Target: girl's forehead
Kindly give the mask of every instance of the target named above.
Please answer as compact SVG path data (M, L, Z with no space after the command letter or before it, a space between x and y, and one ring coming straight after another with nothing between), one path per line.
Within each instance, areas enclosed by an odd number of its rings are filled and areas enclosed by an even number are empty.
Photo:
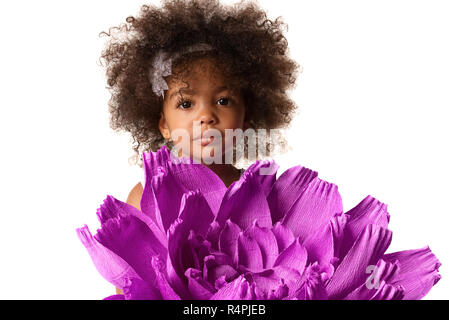
M191 87L197 85L220 86L224 86L226 85L231 86L230 82L230 77L225 76L224 72L217 65L212 62L208 60L198 60L193 63L181 69L179 68L175 69L172 75L167 78L167 84L171 87Z

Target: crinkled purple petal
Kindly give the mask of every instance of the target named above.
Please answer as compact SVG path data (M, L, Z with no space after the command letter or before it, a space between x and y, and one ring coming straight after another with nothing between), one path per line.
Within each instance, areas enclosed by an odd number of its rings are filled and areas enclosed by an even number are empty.
M441 263L431 251L427 245L425 248L397 252L384 255L383 259L390 262L398 261L400 268L399 272L389 283L393 285L401 285L404 289L404 300L415 300L423 298L436 283L441 279L441 275L438 272Z
M361 233L345 257L335 271L327 286L327 289L330 299L341 299L348 295L353 290L363 283L367 279L366 268L370 265L375 265L387 249L391 242L392 234L389 230L376 225L369 224Z
M147 282L139 278L132 278L128 279L126 284L123 288L123 292L126 300L159 300L162 298L157 288L157 287L150 286Z
M199 248L193 248L195 237L194 232L188 228L189 225L179 218L175 220L168 232L168 248L167 271L168 281L175 291L183 298L189 295L187 284L187 280L184 274L189 267L196 267L198 270L202 268L201 264L203 258L209 255L210 249L210 243L207 242L207 247L205 240L203 244L197 244L198 247L202 247L203 250L195 251Z
M185 275L188 281L188 286L190 297L190 299L201 300L207 300L217 291L209 282L205 281L202 277L202 272L196 269L188 268L185 273Z
M117 199L112 196L108 195L101 206L97 210L97 216L100 222L103 224L108 220L114 218L118 218L128 216L132 216L144 222L161 244L163 244L166 248L167 244L166 235L161 230L152 219L133 206L121 201Z
M153 176L146 175L146 180L150 180L145 183L142 194L140 204L141 211L153 221L157 224L160 223L157 219L158 214L160 217L160 212L154 192L153 188L152 183ZM163 230L162 226L157 226L162 230ZM158 174L161 175L161 173Z
M348 219L344 230L344 234L340 251L339 258L342 259L346 253L347 253L358 236L368 224L374 224L384 228L388 228L389 214L387 210L387 205L372 197L372 196L368 196L353 208L346 213Z
M117 294L115 295L111 295L107 297L106 297L103 299L101 300L125 300L125 296L121 294Z
M267 199L270 209L273 223L280 221L291 208L311 181L318 175L316 172L301 166L296 166L291 168L290 168L283 172L273 185L271 190L267 197Z
M258 181L257 175L247 170L241 178L230 186L224 196L216 219L219 224L222 225L229 219L238 225L243 230L252 225L255 220L257 220L260 227L272 227L270 210L266 198Z
M283 281L288 288L290 292L294 292L300 288L301 282L301 273L295 269L291 268L288 266L284 266L280 265L273 268L277 277Z
M345 214L340 214L342 215L338 215L331 219L330 223L332 231L334 248L334 257L340 261L341 261L344 256L343 257L340 255L341 247L343 243L344 231L347 222L348 216Z
M166 249L158 240L145 223L133 216L125 216L121 218L115 218L107 220L97 232L95 239L126 261L137 273L142 279L154 285L155 279L155 275L151 265L151 258L156 255L164 257L167 255Z
M254 300L258 297L255 292L255 283L251 284L247 281L243 275L242 275L237 278L231 282L224 286L213 295L209 300Z
M165 263L158 257L152 257L152 266L155 272L157 280L157 283L161 297L165 300L180 300L179 296L173 289L168 282L167 278L166 267Z
M131 266L119 256L104 246L92 237L87 225L76 230L79 238L87 250L97 270L105 279L118 288L123 288L126 282L126 278L132 277L134 278L138 278L137 274Z
M273 228L272 231L276 238L278 247L278 252L282 252L286 248L292 244L295 239L295 238L293 234L290 229L284 226L279 222L277 222Z
M179 276L178 273L173 265L172 259L169 254L167 258L166 268L167 276L167 280L170 286L181 299L186 299L189 295L187 286L187 282L184 278L184 274L183 277Z
M261 250L257 242L252 238L243 232L239 234L238 243L238 264L253 272L257 272L263 270L263 260Z
M192 230L199 235L206 236L209 227L212 222L215 218L208 204L201 193L197 190L198 191L190 191L184 194L181 200L179 218L183 220L186 225L186 229Z
M395 286L382 282L380 286L380 288L376 293L370 300L404 300L404 293L405 295L404 288L401 286Z
M222 199L227 189L222 180L210 169L208 167L201 164L192 163L192 159L188 159L185 157L178 158L172 156L169 150L165 145L156 152L144 152L143 154L147 184L149 180L149 176L152 178L157 172L156 167L162 167L171 172L178 182L182 185L184 189L189 191L200 190L210 207L215 217L217 213Z
M309 235L305 240L303 244L307 251L308 257L308 264L313 264L311 263L317 262L322 265L326 265L330 263L334 255L334 249L332 229L331 222L324 227Z
M307 252L305 248L301 244L298 237L294 242L281 253L277 258L274 264L274 267L281 266L289 267L294 269L298 271L301 275L306 265L307 259Z
M358 288L354 290L345 297L344 300L368 300L377 299L374 297L389 297L388 295L392 294L390 299L397 299L399 296L403 296L403 291L400 287L386 288L383 287L388 285L389 282L399 273L400 267L398 262L393 263L387 262L381 258L377 263L375 267L366 270L366 280Z
M305 269L305 270L301 277L300 282L299 288L289 294L289 299L308 300L327 300L328 296L322 277L321 273L322 271L320 267L317 263L314 263Z
M279 170L279 165L273 160L258 160L250 166L243 174L246 175L246 174L253 173L255 179L257 179L261 187L263 193L267 198L271 190L271 189L276 181L276 175L278 168Z
M352 293L343 299L345 300L403 300L404 296L404 288L401 286L395 286L388 284L384 281L380 281L378 290L371 289L361 288L361 290L356 290Z
M217 252L205 257L204 262L203 273L203 277L210 283L214 285L216 289L221 288L221 281L229 282L235 279L239 274L233 267L231 258L227 255L219 252Z
M256 221L251 227L247 228L244 232L244 234L251 238L255 240L259 246L262 257L263 268L271 268L273 265L278 255L278 247L275 235L273 233L270 228L262 228L258 226Z
M227 254L231 258L234 265L238 265L238 253L237 248L239 235L242 231L238 225L229 220L227 220L219 238L219 250Z
M164 231L166 232L174 221L177 217L178 219L182 196L187 191L174 177L171 172L162 168L159 168L162 174L153 176L152 186L159 210L156 214L156 218L160 225L162 225Z
M283 279L279 277L273 269L268 269L261 272L257 273L248 274L247 276L256 284L256 288L260 291L259 295L263 300L270 299L282 299L287 296L288 288Z
M267 299L270 300L281 300L285 298L288 294L288 290L289 290L287 285L283 283L283 280L281 280L281 284L279 285L277 289L271 291L269 294Z
M219 250L219 240L220 232L221 234L223 228L218 222L214 220L209 227L207 233L206 238L211 244L213 249L218 250Z
M302 192L300 196L282 220L282 224L290 229L297 238L298 236L302 243L307 236L329 222L334 216L342 213L342 201L336 185L322 180L317 177L308 184L306 189Z

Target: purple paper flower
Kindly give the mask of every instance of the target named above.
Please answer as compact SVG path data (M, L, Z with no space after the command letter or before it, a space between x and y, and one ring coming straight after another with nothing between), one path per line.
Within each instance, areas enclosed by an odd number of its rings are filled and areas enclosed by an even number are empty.
M385 204L369 195L349 211L343 212L341 198L336 185L319 179L316 172L301 166L292 167L276 178L278 166L274 161L260 160L249 167L240 179L227 188L216 174L203 165L182 161L172 163L169 149L163 147L156 152L144 153L146 183L141 202L141 211L108 195L97 212L101 227L95 236L91 235L87 226L76 230L101 275L115 286L123 289L124 295L113 295L105 299L364 299L421 299L441 277L438 272L440 263L428 247L386 254L393 234L388 229L389 215Z

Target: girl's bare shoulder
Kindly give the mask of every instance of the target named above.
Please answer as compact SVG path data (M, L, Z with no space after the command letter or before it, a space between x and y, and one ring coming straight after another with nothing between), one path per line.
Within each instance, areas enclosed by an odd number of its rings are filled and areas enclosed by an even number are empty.
M143 187L141 183L142 182L138 182L131 190L126 201L126 203L130 204L131 205L140 210L141 210L140 206L140 202L142 197L143 191Z

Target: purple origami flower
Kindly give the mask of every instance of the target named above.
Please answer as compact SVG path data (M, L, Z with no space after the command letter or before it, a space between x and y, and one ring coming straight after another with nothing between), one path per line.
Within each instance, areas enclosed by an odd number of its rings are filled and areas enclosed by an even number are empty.
M78 236L87 249L97 269L104 278L117 287L123 289L124 295L114 295L104 299L364 299L421 299L441 277L438 272L440 263L428 247L385 254L393 235L388 229L389 215L385 204L369 195L349 211L343 212L341 198L336 185L320 179L314 171L301 166L292 167L276 178L278 166L274 161L260 160L249 167L240 178L228 188L207 166L182 161L172 163L169 149L163 147L156 152L144 153L146 183L141 202L141 211L108 195L97 212L101 227L93 237L87 226L77 229Z

